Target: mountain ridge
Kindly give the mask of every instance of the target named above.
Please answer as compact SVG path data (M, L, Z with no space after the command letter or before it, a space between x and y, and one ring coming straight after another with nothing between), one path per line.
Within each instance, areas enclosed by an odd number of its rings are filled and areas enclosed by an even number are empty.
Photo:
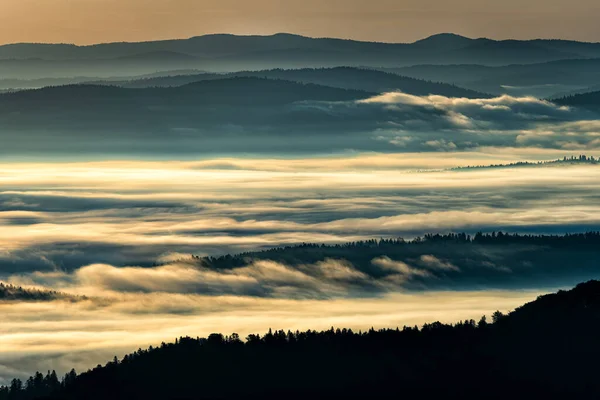
M105 82L97 81L89 83L114 85L124 87L173 87L198 81L223 79L239 77L252 77L283 80L308 84L313 84L352 90L361 90L376 93L395 91L400 91L415 95L428 95L433 94L451 97L483 98L490 97L488 94L461 88L451 84L427 81L376 70L366 68L348 67L334 67L329 68L277 69L253 71L243 71L223 74L205 73L194 75L178 75L126 81L109 81Z
M398 42L388 41L366 40L337 37L301 35L289 32L279 32L271 34L234 34L222 32L223 33L210 33L199 35L193 35L188 37L160 39L154 40L128 41L118 41L100 42L88 44L80 44L61 42L19 42L0 44L0 48L5 47L26 45L47 46L82 47L89 47L118 44L134 44L155 43L179 41L202 38L221 37L260 38L270 37L277 38L291 38L314 39L319 40L323 39L355 42L364 43L387 44L396 45L413 44L440 38L446 38L467 39L473 41L482 40L499 42L508 41L541 42L575 44L600 44L600 41L585 41L557 38L538 38L518 39L514 38L498 39L483 37L470 37L465 35L449 32L434 33L411 42Z
M600 57L600 43L591 43L540 39L530 40L497 40L482 38L474 39L450 33L437 34L411 43L391 43L332 38L317 38L292 34L281 33L273 35L242 35L218 34L195 36L185 39L174 39L138 42L118 42L87 45L21 43L0 46L0 60L5 62L10 60L24 62L35 58L50 61L72 62L90 60L116 60L136 54L163 52L180 53L202 58L198 61L203 67L222 68L225 61L244 63L248 66L272 68L287 66L309 67L369 64L373 67L413 65L425 63L441 64L456 63L473 63L485 65L506 65L520 62L531 63L576 58ZM296 60L290 61L283 56L295 56Z

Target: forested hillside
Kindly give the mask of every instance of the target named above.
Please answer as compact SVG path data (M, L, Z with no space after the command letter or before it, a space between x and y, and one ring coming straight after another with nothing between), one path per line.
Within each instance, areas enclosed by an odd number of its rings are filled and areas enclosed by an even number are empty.
M0 399L181 399L294 398L402 398L408 396L459 398L583 398L600 394L600 384L597 379L596 359L600 354L597 338L600 331L600 281L589 281L570 290L540 297L507 315L497 311L488 319L460 321L454 324L430 323L420 327L407 327L357 332L347 329L299 332L271 331L264 335L249 335L244 341L236 334L227 335L213 334L206 338L179 338L177 342L137 351L77 376L72 370L60 383L54 372L36 374L25 383L15 379L10 386L0 389Z

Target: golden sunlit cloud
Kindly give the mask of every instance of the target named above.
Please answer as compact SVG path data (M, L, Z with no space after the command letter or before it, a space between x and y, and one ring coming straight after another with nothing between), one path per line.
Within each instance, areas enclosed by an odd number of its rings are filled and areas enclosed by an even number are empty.
M377 274L371 276L344 259L326 259L294 266L270 260L250 260L238 269L217 271L206 268L190 254L219 254L306 242L338 243L381 237L414 236L432 231L491 230L497 226L541 230L570 226L599 226L600 214L596 193L600 190L600 169L595 165L522 167L448 170L452 167L562 158L564 152L554 150L489 148L476 152L446 153L363 154L313 158L226 158L191 161L128 161L41 163L12 162L0 164L0 258L5 266L0 279L16 284L57 290L89 297L79 301L24 302L0 303L0 381L27 375L37 369L86 369L115 355L184 335L205 335L215 331L246 334L266 331L269 327L288 329L318 329L339 326L361 329L420 324L438 319L447 322L489 314L496 309L506 311L535 298L541 291L472 291L448 292L437 289L421 293L405 291L405 286L421 279L436 279L437 274L462 274L464 269L453 261L425 251L407 260L383 255L366 261ZM477 266L502 274L513 272L507 266L486 261Z
M269 328L292 330L327 329L333 326L364 330L371 328L412 326L434 321L450 322L466 319L477 319L496 310L508 311L525 302L533 300L540 293L536 291L489 291L485 292L433 292L421 294L395 294L376 299L305 300L263 299L240 297L213 297L171 294L121 294L117 300L98 307L93 301L74 303L69 302L0 304L0 382L4 383L17 376L27 377L35 370L56 369L62 372L74 367L81 372L117 355L121 356L138 348L170 341L180 336L191 335L205 336L214 332L237 332L243 337L252 333L265 333Z

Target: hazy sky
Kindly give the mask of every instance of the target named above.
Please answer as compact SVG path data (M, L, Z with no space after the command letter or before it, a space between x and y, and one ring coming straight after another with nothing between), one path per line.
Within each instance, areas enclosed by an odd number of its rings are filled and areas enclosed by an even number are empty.
M209 33L268 34L278 32L289 32L315 36L326 36L397 42L412 41L434 33L453 32L473 37L514 38L552 37L592 41L600 41L600 3L596 0L404 0L109 0L1 0L0 25L0 43L27 42L65 42L82 44L112 41L133 41L185 37Z

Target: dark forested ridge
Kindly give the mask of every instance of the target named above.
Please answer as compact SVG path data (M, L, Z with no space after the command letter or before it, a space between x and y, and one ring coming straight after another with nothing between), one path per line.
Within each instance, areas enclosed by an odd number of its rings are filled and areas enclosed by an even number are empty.
M571 95L556 99L552 100L557 104L571 106L587 108L596 110L600 110L600 91L595 91L593 92Z
M248 258L259 258L278 259L280 255L296 253L300 254L318 252L329 255L355 252L353 251L367 252L371 249L381 249L390 250L397 249L406 250L412 247L443 246L458 245L519 245L519 244L569 248L578 247L594 247L600 245L600 232L593 232L559 235L544 235L509 233L500 231L488 233L477 232L474 236L466 233L428 234L410 240L406 240L402 238L359 241L332 245L309 243L292 246L278 247L266 250L242 253L233 256L229 255L218 257L194 257L218 268L227 268L235 266L236 260L242 263Z
M258 261L273 261L292 268L311 273L311 269L305 267L333 260L347 263L349 267L374 280L385 279L389 272L381 269L378 265L382 259L406 264L423 273L412 276L401 285L408 290L506 289L532 287L560 287L595 278L600 274L600 232L559 235L535 235L512 233L494 232L485 234L479 233L472 235L466 233L430 234L410 240L398 239L369 240L336 245L310 244L282 247L219 257L195 257L188 261L202 267L216 270L242 268ZM352 281L361 294L378 294L382 290L364 281Z
M600 354L597 338L600 333L600 281L578 284L574 289L540 297L508 314L494 312L489 319L459 321L454 324L430 323L423 326L355 332L349 329L298 332L270 331L264 335L249 335L244 342L236 333L229 336L214 333L207 338L180 338L176 342L138 351L77 376L73 370L60 383L54 372L38 373L24 383L16 379L7 387L0 389L0 400L59 399L162 399L315 398L404 398L408 396L456 398L596 398L600 393L600 383L597 378L597 358Z
M177 127L223 130L223 126L237 125L249 127L268 122L275 124L297 124L304 114L290 116L286 107L295 102L310 101L348 101L364 99L375 93L280 80L251 77L231 77L222 79L199 81L176 87L148 88L138 89L86 84L51 87L0 94L0 127L22 131L47 131L56 130L58 136L71 131L102 132L118 137L120 133L113 133L118 129L148 133L156 129L163 129L162 134Z
M381 72L349 68L326 70L246 72L226 75L209 74L158 79L157 87L139 87L114 81L101 83L58 86L0 94L0 128L4 140L0 153L11 154L22 152L44 154L64 153L67 149L74 153L174 154L178 156L182 154L291 153L319 153L352 149L364 151L389 151L397 148L387 140L375 140L370 133L379 128L383 119L388 123L402 123L410 115L419 119L423 113L439 117L440 111L408 108L402 112L381 106L355 102L375 96L382 90L401 90L415 94L439 94L462 97L483 97L487 96L450 85L415 80ZM430 148L424 140L418 147Z
M115 102L118 107L132 104L153 105L152 101L162 101L161 105L178 100L180 104L189 106L223 104L230 105L258 104L269 105L305 100L339 101L361 99L373 94L363 91L342 89L307 83L307 84L276 79L267 79L259 77L225 77L218 80L204 80L191 82L182 86L161 88L155 87L135 89L118 87L114 85L103 86L90 84L68 85L21 91L0 96L0 104L9 111L22 111L52 104L63 107L81 105L81 99L86 99L86 107L107 105Z

